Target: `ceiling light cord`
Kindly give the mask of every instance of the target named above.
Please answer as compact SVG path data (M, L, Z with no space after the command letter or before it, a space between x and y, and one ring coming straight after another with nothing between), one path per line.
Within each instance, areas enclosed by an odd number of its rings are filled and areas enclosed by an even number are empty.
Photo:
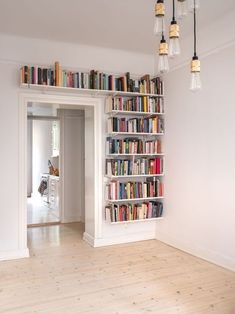
M194 0L194 57L197 57L197 41L196 26L196 0Z
M172 21L175 21L175 0L173 0L173 16Z

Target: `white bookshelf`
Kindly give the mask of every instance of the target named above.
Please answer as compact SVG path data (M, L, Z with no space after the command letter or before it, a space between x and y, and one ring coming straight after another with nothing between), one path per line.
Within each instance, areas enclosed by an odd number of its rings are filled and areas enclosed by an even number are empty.
M21 83L21 88L26 89L36 90L44 92L49 91L63 92L70 93L77 93L81 94L81 93L90 95L99 96L114 96L112 97L119 96L128 97L135 96L139 96L160 97L164 97L164 95L154 94L143 93L133 92L128 92L109 90L90 89L69 87L55 86L45 85L31 84Z
M130 116L128 115L133 116L143 116L147 117L152 116L164 116L165 113L149 112L132 111L116 110L111 110L113 111L109 111L105 113L111 116L117 116L121 115Z
M110 189L106 196L106 197L110 196L110 199L106 199L106 205L105 212L107 209L108 213L105 218L112 220L108 222L112 225L128 224L131 223L157 221L163 219L162 217L155 217L159 212L159 206L158 201L161 202L164 198L164 196L147 197L122 199L112 199ZM117 181L117 185L122 182L126 185L126 182L141 182L143 183L152 178L157 181L164 177L164 172L160 174L145 174L111 175L112 171L110 167L116 167L116 163L115 160L121 160L120 167L125 167L122 162L124 162L125 158L129 158L132 166L137 159L143 160L141 158L154 159L160 157L162 160L164 166L164 158L165 154L161 152L159 153L111 153L109 145L106 154L106 162L111 159L109 166L109 174L105 174L106 186ZM109 137L109 141L121 140L125 137L126 139L133 137L143 141L143 146L145 142L153 141L153 143L158 140L161 142L165 132L158 133L126 132L113 132L109 125L107 134L106 135L106 141ZM109 96L106 105L105 112L107 116L107 120L113 117L119 116L124 117L137 117L150 118L154 116L159 116L159 118L164 119L164 106L162 112L156 112L150 111L146 112L138 111L114 110L115 100L111 101ZM122 210L120 213L122 205L128 212L126 205L131 204L132 211L136 205L139 212L139 207L145 208L141 204L152 202L152 207L156 206L154 214L150 214L152 218L129 220L122 221L119 217L119 213L124 218ZM155 190L157 195L161 195L160 190ZM128 167L130 165L128 161ZM147 168L150 165L149 162ZM122 103L124 103L124 99ZM107 188L111 189L111 187ZM111 221L116 220L118 221Z
M136 175L116 175L118 176L110 175L105 175L105 177L111 180L115 179L130 178L149 178L158 177L162 177L165 175L163 174L140 174Z
M111 225L129 224L130 223L145 222L154 221L161 220L164 218L162 217L158 217L154 218L150 218L142 219L128 220L124 221L110 222Z
M136 132L110 132L107 134L109 137L121 135L130 136L162 136L165 134L163 133L152 133Z
M160 197L150 197L140 198L124 199L108 200L107 199L107 203L118 203L122 202L120 203L136 202L144 202L150 200L148 201L161 200L165 197L161 196L158 196Z

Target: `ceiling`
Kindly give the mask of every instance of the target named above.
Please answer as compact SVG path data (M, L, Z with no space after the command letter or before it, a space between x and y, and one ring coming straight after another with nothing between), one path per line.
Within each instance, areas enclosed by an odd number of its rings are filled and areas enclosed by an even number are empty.
M28 37L38 38L105 47L148 53L153 53L156 48L158 40L153 35L154 11L155 0L68 0L64 1L60 0L0 0L0 33L4 33ZM212 0L201 0L201 6L198 18L198 24L201 28L214 21L220 16L235 8L235 0L229 0L218 1ZM182 37L192 34L192 15L190 14L181 22L182 26ZM170 20L172 0L165 0L168 14L166 19Z

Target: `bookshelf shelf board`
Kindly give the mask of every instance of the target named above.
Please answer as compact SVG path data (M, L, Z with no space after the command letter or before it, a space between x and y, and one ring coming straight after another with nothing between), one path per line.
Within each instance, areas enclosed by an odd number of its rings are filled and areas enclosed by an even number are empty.
M116 115L114 116L121 115L128 115L149 116L155 116L164 115L165 113L149 112L132 111L116 110L111 110L113 111L106 112L106 114L111 115Z
M107 178L112 179L127 178L146 178L151 177L149 178L154 177L162 177L165 175L163 174L148 174L144 175L127 175L113 176L105 175Z
M149 153L145 153L141 154L142 153L130 154L125 154L119 153L121 154L107 154L106 156L110 158L111 157L128 156L126 157L131 156L148 156L152 157L157 156L163 156L166 154L162 153L152 153L154 154Z
M109 200L107 200L108 203L112 203L129 202L144 201L153 200L164 199L164 197L162 196L158 197L151 197L141 198L125 199Z
M158 217L154 218L150 218L142 219L132 220L124 221L110 222L110 224L121 224L132 223L141 222L154 221L161 220L164 218L162 217Z
M133 136L162 136L165 134L163 133L144 133L138 132L140 133L136 132L113 132L106 134L109 136L114 136L123 135L128 136L126 135Z
M118 91L104 90L91 89L77 88L70 87L54 86L46 85L30 84L22 83L20 88L26 88L35 90L46 91L54 91L65 92L78 93L91 94L97 96L110 96L108 95L115 96L128 96L126 97L133 96L141 96L160 97L164 97L164 95L152 94L145 93L131 92Z

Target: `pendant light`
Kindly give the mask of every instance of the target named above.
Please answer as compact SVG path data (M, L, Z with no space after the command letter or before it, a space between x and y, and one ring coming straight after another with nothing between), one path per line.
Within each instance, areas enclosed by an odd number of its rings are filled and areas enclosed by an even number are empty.
M157 0L155 7L155 16L154 33L156 35L158 35L165 31L165 9L164 0Z
M180 50L179 35L179 26L175 18L175 0L173 0L173 15L170 27L169 35L170 39L169 46L169 56L172 57L173 57L180 54Z
M159 73L167 73L169 70L168 53L168 45L164 37L164 33L162 31L162 37L160 43L159 50L159 54L158 69Z
M187 15L188 11L188 9L187 0L177 0L177 16L180 20L181 19L185 16Z
M198 10L200 6L200 0L194 0L196 1L192 0L187 0L188 2L188 8L190 12L193 12L195 7L196 10Z
M197 42L196 33L196 0L194 0L194 10L193 8L194 16L194 54L191 63L191 84L190 88L192 91L196 91L201 89L200 69L200 61L198 58L196 50L197 46L196 47Z

